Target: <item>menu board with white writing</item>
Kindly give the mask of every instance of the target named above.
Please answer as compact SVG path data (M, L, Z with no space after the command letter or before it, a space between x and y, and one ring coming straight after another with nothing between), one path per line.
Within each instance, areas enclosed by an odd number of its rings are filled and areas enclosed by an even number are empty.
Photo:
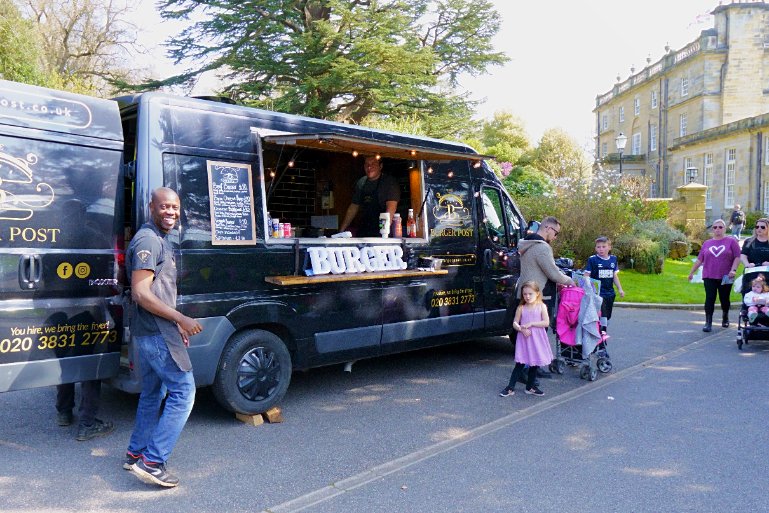
M212 234L212 245L247 245L256 243L256 227L255 223L251 168L250 164L212 161L207 161Z

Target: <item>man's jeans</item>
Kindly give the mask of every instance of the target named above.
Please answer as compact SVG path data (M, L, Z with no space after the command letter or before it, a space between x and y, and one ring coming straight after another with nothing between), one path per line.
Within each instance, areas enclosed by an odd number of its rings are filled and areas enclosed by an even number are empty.
M142 389L138 405L135 424L128 448L131 453L142 454L147 461L155 463L165 463L170 455L193 407L195 395L195 386L192 372L181 371L173 359L163 337L159 334L145 337L134 337L133 341L136 345L141 374ZM162 412L160 412L161 403L167 390L168 395Z

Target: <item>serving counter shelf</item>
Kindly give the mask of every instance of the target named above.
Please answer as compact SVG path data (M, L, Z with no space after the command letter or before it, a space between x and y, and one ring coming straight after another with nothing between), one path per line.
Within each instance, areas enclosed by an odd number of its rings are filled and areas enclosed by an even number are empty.
M292 275L276 276L269 276L265 277L265 281L272 284L281 286L302 285L355 281L376 280L436 276L448 274L448 270L444 269L436 270L423 270L416 269L412 270L392 271L385 271L337 275L331 274L311 276Z

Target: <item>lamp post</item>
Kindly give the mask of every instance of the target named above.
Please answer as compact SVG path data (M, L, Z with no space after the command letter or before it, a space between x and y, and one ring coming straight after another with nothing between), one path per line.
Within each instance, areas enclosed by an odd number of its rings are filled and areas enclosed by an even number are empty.
M694 167L687 167L686 170L686 174L688 179L688 183L692 183L698 175L698 168Z
M620 178L622 175L622 158L625 147L627 142L627 138L624 133L620 132L615 140L616 147L618 151L619 155L619 168Z

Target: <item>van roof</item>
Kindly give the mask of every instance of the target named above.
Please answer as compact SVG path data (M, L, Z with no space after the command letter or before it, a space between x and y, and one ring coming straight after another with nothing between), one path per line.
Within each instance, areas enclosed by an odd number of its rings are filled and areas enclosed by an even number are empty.
M463 143L378 129L297 115L278 112L202 99L175 96L159 92L151 92L115 98L124 107L138 103L160 103L170 107L192 108L201 110L218 112L259 120L257 128L263 127L268 128L262 135L289 137L279 143L289 144L290 136L302 138L305 145L318 144L322 136L335 138L338 142L345 138L348 149L354 149L356 143L370 141L364 151L373 151L378 144L384 152L384 148L412 148L423 152L422 159L437 159L441 157L475 159L494 158L479 154L469 146ZM421 158L402 154L399 158ZM432 156L425 156L428 151ZM315 143L310 142L315 138Z
M117 104L113 101L25 84L0 80L0 124L32 129L105 139L122 142L123 138L121 122Z

